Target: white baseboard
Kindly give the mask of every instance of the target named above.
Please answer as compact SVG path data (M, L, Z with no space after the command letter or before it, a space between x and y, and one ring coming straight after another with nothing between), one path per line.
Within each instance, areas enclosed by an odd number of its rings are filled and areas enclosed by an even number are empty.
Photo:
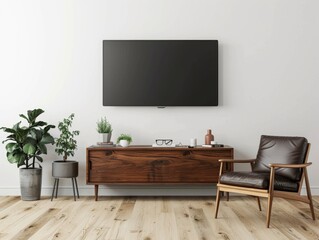
M212 196L216 195L216 185L208 186L202 186L198 187L190 186L114 186L109 186L99 185L99 196ZM20 188L14 187L0 187L0 196L13 196L20 195ZM89 185L85 186L79 186L79 192L80 196L94 196L94 185ZM73 190L72 186L61 186L58 190L58 196L73 196ZM42 187L41 194L43 196L50 196L53 189L51 185L50 187Z
M99 188L99 195L102 196L216 196L216 185L204 186L107 186L101 185ZM16 187L0 187L0 196L15 196L20 195L20 188ZM86 185L84 186L79 186L79 190L80 196L94 196L94 185ZM59 186L58 196L73 196L73 191L72 186ZM42 196L50 196L52 193L52 186L42 187ZM319 196L319 186L315 186L310 188L313 196ZM302 193L304 196L307 192L303 186Z

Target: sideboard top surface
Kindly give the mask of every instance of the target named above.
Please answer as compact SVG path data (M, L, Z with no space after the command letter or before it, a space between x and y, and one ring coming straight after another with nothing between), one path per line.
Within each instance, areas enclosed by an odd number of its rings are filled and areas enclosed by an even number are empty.
M179 150L188 151L201 151L205 150L209 151L216 150L232 150L233 148L229 146L225 145L224 147L205 147L199 146L201 145L192 148L186 147L188 146L176 147L153 147L150 145L131 145L127 147L123 147L119 146L113 147L99 146L95 145L87 148L89 150L111 150L118 151L143 150L148 150L155 151L153 150L160 151L181 151Z

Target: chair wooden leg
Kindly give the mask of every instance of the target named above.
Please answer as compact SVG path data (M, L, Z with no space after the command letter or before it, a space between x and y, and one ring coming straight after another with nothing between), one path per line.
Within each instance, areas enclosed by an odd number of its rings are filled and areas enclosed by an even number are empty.
M267 221L266 223L268 229L269 228L271 215L272 205L273 200L273 196L271 193L268 198L268 205L267 214L267 218L266 222Z
M215 220L217 217L219 208L220 198L220 192L218 186L217 189L216 196L215 211Z
M272 205L273 200L274 184L275 170L272 166L270 174L269 188L268 203L267 214L267 218L266 222L267 228L269 228L271 215Z
M313 220L316 220L314 210L312 198L311 191L310 187L309 180L307 172L307 170L308 169L304 168L305 184L306 184L307 196L309 200L310 211L311 211L312 216Z
M257 201L259 209L259 211L262 211L260 200L259 196L258 198L257 196Z
M310 208L310 210L312 215L312 219L315 220L316 220L315 213L314 214L314 209L313 204L311 196L309 199L310 203L309 202Z

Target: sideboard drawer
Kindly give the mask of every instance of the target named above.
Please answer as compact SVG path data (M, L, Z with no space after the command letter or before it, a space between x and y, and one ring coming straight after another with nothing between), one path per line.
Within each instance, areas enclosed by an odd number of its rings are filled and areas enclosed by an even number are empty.
M120 148L98 149L87 149L87 183L91 184L134 183L169 183L173 184L184 183L215 183L218 181L219 165L218 159L223 158L233 158L233 148L223 148L211 150L211 149L194 150L185 148L181 149L172 149L166 150L153 148L142 149Z

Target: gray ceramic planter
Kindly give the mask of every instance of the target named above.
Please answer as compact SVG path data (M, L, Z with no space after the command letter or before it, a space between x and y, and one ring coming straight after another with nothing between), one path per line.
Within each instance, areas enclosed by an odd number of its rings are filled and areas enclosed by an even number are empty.
M112 133L103 133L101 134L102 136L104 144L105 143L109 143L111 140Z
M78 175L78 162L76 161L64 161L60 160L58 161L54 161L52 164L52 176L55 178L76 178Z
M19 169L20 173L20 181L21 199L27 201L41 200L40 199L41 194L42 176L42 169L38 168L32 169L21 168Z

